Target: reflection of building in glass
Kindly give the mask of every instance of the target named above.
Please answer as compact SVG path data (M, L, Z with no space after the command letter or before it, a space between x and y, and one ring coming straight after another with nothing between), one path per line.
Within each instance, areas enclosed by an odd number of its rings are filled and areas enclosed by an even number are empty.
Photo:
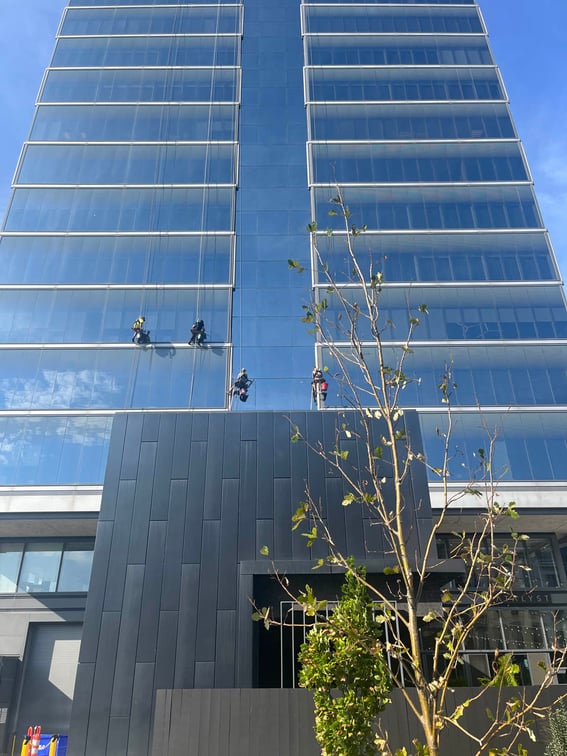
M567 312L561 281L480 12L474 0L300 3L289 0L248 0L207 5L173 0L69 0L20 162L0 240L0 353L0 509L4 518L0 551L0 585L18 611L0 634L0 656L22 658L31 625L35 660L43 623L58 622L59 641L74 649L85 603L84 586L108 460L129 459L123 448L108 449L114 414L128 410L132 431L123 443L143 445L147 455L119 480L118 509L127 520L140 506L156 459L182 465L167 485L192 478L179 459L198 460L206 440L225 448L226 466L254 435L264 415L241 414L241 436L215 435L228 411L310 409L312 365L332 365L325 349L299 320L311 290L325 291L319 273L288 271L288 258L311 270L307 223L316 217L322 230L320 244L337 279L348 287L350 277L341 229L327 239L329 200L338 182L357 221L369 230L356 241L361 261L378 263L384 275L383 313L401 329L392 329L390 350L402 339L408 308L426 302L430 313L419 328L407 370L420 379L403 392L403 404L418 409L425 450L435 466L437 430L445 423L437 387L445 364L454 364L457 445L453 480L467 479L486 427L497 430L496 462L504 496L524 510L523 528L533 532L530 585L545 603L564 608L566 576L562 560L567 446ZM504 609L487 622L487 637L499 637L507 647L526 652L524 681L529 681L546 646L548 613L530 607ZM26 723L15 702L39 669L26 662L26 672L0 684L0 706L9 708L8 722L0 725L0 750ZM281 459L246 483L249 497L282 488ZM255 380L247 403L228 404L227 390L242 365ZM209 668L215 654L208 649L193 659L199 672L180 687L219 686ZM188 345L191 323L203 318L209 340L202 350ZM130 326L144 314L152 344L135 347ZM471 653L469 683L488 663L481 638ZM212 486L220 502L243 472L239 465ZM63 733L69 729L69 703L49 713L51 727ZM344 401L331 378L326 406L331 409ZM434 513L441 494L433 479L428 489ZM466 508L447 527L469 527ZM109 587L108 612L124 609ZM328 312L340 343L341 327L331 303ZM32 605L25 592L52 594ZM263 521L259 503L256 538L261 546ZM217 522L221 509L211 508L204 521ZM194 418L191 432L184 427L178 413ZM132 664L151 663L145 650ZM137 552L132 565L142 565L146 556ZM268 669L263 681L280 678Z

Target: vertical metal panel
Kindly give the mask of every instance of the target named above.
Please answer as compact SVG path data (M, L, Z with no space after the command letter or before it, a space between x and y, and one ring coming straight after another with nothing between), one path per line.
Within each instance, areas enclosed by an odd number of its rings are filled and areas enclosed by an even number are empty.
M137 662L155 662L157 643L157 637L159 621L159 608L161 601L161 589L163 577L165 550L166 523L161 521L150 522L147 556L144 579L140 617L140 628L138 640Z
M237 614L238 632L237 637L238 649L236 661L236 686L243 688L253 686L253 646L252 642L254 630L253 624L250 620L251 606L248 598L253 596L253 575L240 573L239 577L238 592L238 610Z
M184 532L186 512L187 480L172 480L170 484L169 501L169 509L165 548L165 553L161 594L161 610L178 610L179 604Z
M215 672L215 661L195 661L195 688L202 688L209 689L214 686Z
M115 717L111 716L109 721L108 738L108 742L113 750L113 753L120 754L124 754L127 752L130 724L130 717Z
M117 502L116 497L120 478L126 433L127 421L127 415L122 415L118 414L114 415L105 472L104 489L99 516L99 520L113 519Z
M196 564L184 564L182 567L180 593L179 623L177 636L176 661L174 688L193 688L196 636L196 613L195 608L197 604L199 583L200 566Z
M257 414L257 448L260 455L257 474L257 498L256 511L257 517L267 519L273 518L273 490L274 468L274 413L262 412Z
M134 676L132 707L127 756L138 756L147 753L150 740L150 729L152 720L154 692L153 688L154 670L154 663L137 663Z
M235 609L237 604L238 558L238 544L235 536L238 532L239 510L239 481L233 479L223 480L222 489L222 502L220 531L219 580L217 603L218 609Z
M203 525L203 542L197 613L197 628L196 661L215 661L216 618L219 562L220 536L220 523L216 521L205 521Z
M209 413L198 412L193 415L193 424L191 438L192 442L207 441L209 433Z
M140 630L140 613L145 569L145 565L129 565L127 569L124 591L124 603L121 611L119 632L113 663L115 669L115 675L111 703L111 715L116 716L128 716L130 713L133 679L137 652L138 634Z
M106 582L106 588L104 600L104 610L109 611L116 611L121 609L123 599L128 553L128 545L134 517L134 498L136 486L136 482L132 480L120 481L117 499L116 514L113 527L112 542L108 563L108 576Z
M235 680L236 631L236 610L228 611L218 610L217 615L216 652L215 671L213 685L218 688L234 688Z
M121 480L132 479L136 479L138 475L138 466L141 441L141 436L143 419L143 415L139 414L127 415L127 423L124 441L124 451L120 473Z
M290 517L291 505L291 482L289 478L277 478L273 480L274 490L274 557L277 559L291 559L292 555L292 537Z
M156 689L173 687L174 683L176 663L176 656L175 651L177 640L179 613L176 611L160 611L156 655L154 688Z
M253 441L242 441L241 445L240 460L241 465L238 513L238 556L240 560L253 560L259 556L255 541L256 500L257 482L257 444Z
M184 413L176 416L175 440L174 444L172 464L172 479L187 479L189 467L189 453L190 449L193 414L188 414Z
M113 530L113 522L98 522L92 570L85 615L85 621L82 638L79 662L95 662L98 646L107 578L107 574Z
M169 490L171 478L175 433L175 414L164 413L160 416L158 443L155 467L154 484L150 516L152 520L167 520L169 515Z
M130 532L130 539L128 547L128 564L145 564L149 522L151 504L151 493L153 489L154 471L156 452L156 442L142 443L140 454L140 465L134 500L135 515Z
M224 452L224 436L225 414L216 413L211 416L209 422L209 435L207 449L205 475L204 512L204 519L219 519L221 514L222 478L220 465Z
M72 709L71 724L69 730L69 740L72 744L73 749L76 754L84 754L86 747L87 733L91 710L91 705L95 668L95 663L80 662L77 671Z
M141 439L142 442L158 442L160 421L160 415L155 413L148 413L143 415L143 419Z
M240 477L240 447L241 443L240 430L240 413L228 413L225 418L225 435L224 452L222 460L222 475L223 479Z
M279 416L274 416L274 440L273 444L274 470L274 477L279 478L291 478L291 463L290 440L292 433L292 427L287 418L283 418Z
M87 736L86 753L92 754L105 753L115 667L118 635L120 623L120 612L104 612L102 618L99 649L97 656L92 692L90 715Z
M187 490L186 522L183 551L183 563L198 563L201 558L201 550L203 519L203 502L206 448L206 444L200 441L191 443L191 453L189 469L189 482Z

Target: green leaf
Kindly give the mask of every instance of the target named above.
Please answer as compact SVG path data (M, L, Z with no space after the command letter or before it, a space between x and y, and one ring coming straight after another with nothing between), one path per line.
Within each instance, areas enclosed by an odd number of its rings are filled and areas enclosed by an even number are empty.
M263 556L269 556L269 549L267 545L263 545L260 550L260 554Z
M433 610L432 610L422 617L422 621L426 623L428 623L434 621L437 617L437 613Z
M351 492L352 493L348 493L343 499L342 502L342 506L345 507L349 506L349 505L357 500L355 495Z
M400 572L400 566L396 565L392 567L385 567L383 571L384 576L385 575L392 575L399 574Z

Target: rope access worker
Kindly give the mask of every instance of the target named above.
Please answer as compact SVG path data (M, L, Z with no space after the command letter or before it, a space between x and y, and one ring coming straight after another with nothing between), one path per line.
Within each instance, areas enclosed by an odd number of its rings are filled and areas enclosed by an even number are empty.
M196 343L198 346L202 346L204 341L206 337L205 325L203 319L197 319L193 324L191 328L191 338L187 344L191 345Z
M324 379L323 373L321 369L315 366L312 372L312 393L313 401L317 402L318 395L324 403L327 397L328 383Z
M144 330L145 318L144 316L139 316L134 322L130 329L134 331L132 342L136 343L140 343L144 337L150 334Z
M245 402L248 398L248 390L253 382L247 374L246 369L242 368L238 374L233 384L228 391L229 396L238 396L241 401Z

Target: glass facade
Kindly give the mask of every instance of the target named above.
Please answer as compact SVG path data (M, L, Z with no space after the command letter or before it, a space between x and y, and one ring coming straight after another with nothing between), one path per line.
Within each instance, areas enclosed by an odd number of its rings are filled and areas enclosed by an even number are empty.
M527 163L510 114L505 88L493 59L476 0L312 0L219 0L208 4L168 0L69 0L17 169L11 199L0 238L0 346L4 367L0 380L0 485L101 484L112 417L117 410L290 410L310 407L311 366L334 364L299 318L313 291L325 298L324 284L314 266L306 224L313 219L333 227L328 203L337 182L366 233L356 241L361 263L379 262L385 279L381 309L392 324L384 334L391 355L405 338L408 307L427 302L429 314L420 327L407 371L411 380L403 396L403 406L420 408L429 457L436 456L436 429L443 423L437 387L444 365L453 365L457 388L453 397L460 454L473 461L480 431L473 411L480 403L499 434L497 448L505 479L562 480L566 445L563 420L567 414L567 308L552 249L538 208ZM319 245L333 274L355 302L341 227L329 238L322 232ZM248 403L230 402L226 390L243 365L254 380ZM132 343L130 325L143 313L152 343L142 349ZM191 322L202 317L209 337L203 350L189 345ZM332 339L347 346L338 311L329 305ZM340 406L347 400L338 382L330 380L327 406ZM286 264L290 257L314 273L300 276Z

